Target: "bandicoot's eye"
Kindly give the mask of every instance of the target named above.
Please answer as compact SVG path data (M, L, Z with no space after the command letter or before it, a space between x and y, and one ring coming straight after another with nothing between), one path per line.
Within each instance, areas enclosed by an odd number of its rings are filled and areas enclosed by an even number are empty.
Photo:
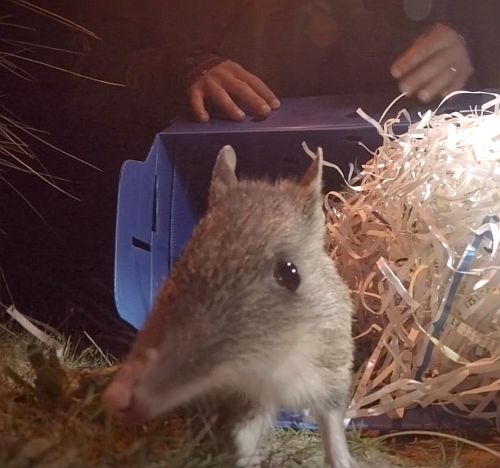
M276 280L279 285L284 287L290 291L295 292L298 288L300 284L301 279L297 268L293 262L287 261L280 261L276 263L274 272L274 276Z

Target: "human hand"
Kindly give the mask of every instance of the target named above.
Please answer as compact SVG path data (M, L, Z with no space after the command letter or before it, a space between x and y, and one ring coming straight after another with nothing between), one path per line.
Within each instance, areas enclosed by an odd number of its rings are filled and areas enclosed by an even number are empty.
M411 47L398 58L391 67L391 73L399 82L399 89L409 95L416 95L422 102L428 102L438 96L443 97L452 92L463 88L474 71L464 39L454 29L442 24L435 24L430 32L418 37Z
M199 77L188 89L188 96L192 111L195 119L201 122L207 122L210 117L205 105L208 98L230 118L237 121L245 119L245 112L238 106L237 102L246 106L257 115L264 118L280 106L280 102L274 94L261 79L246 70L237 63L229 60L221 63L208 70L205 74Z

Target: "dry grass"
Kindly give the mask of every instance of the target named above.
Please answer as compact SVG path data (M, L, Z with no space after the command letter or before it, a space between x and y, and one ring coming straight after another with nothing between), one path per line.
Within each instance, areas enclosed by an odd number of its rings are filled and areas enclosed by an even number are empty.
M37 146L48 152L67 157L98 170L98 168L88 163L52 144L46 133L32 127L17 116L14 109L7 109L0 101L0 182L8 187L14 193L26 202L37 215L41 216L33 205L9 179L9 172L13 170L31 175L56 190L72 198L77 198L64 189L61 183L65 181L50 174L32 147ZM57 66L45 57L46 53L64 55L79 55L79 52L60 47L56 47L30 40L30 32L34 32L30 25L24 23L13 14L0 17L0 71L4 71L13 80L29 81L37 79L27 66L38 68L48 68L58 72L114 86L123 86L120 84L107 82L88 76L79 74L67 68ZM70 20L38 6L34 3L26 0L6 0L6 3L44 17L53 22L55 26L67 28L86 36L96 38L95 34ZM26 40L16 39L14 32L23 31Z
M204 426L200 431L200 416L191 409L185 409L173 415L138 427L124 427L108 417L101 408L100 395L116 368L106 364L112 358L93 346L86 347L65 339L60 358L36 344L34 338L9 323L0 327L0 365L2 376L0 380L0 468L36 467L41 468L74 467L173 468L222 468L231 466L231 458L221 450L210 429ZM435 437L420 439L410 436L382 439L377 434L350 432L350 447L360 460L360 467L427 467L450 468L469 467L492 468L498 466L498 459L489 454L456 442ZM320 467L322 460L321 442L315 432L276 430L269 441L269 454L264 464L267 468L290 467ZM499 446L499 439L492 438L489 443Z
M110 356L103 357L102 352L94 347L83 348L66 341L59 360L54 351L46 351L34 342L34 338L18 330L11 324L0 328L0 364L3 376L0 380L0 466L8 468L22 466L53 467L160 467L177 468L220 467L231 466L231 457L222 451L210 428L199 424L203 417L192 409L186 409L168 417L137 427L125 427L111 420L102 410L99 396L116 368L106 364ZM276 430L269 442L269 455L264 465L268 467L321 466L322 453L319 439L316 433ZM361 438L354 438L353 448L363 453Z

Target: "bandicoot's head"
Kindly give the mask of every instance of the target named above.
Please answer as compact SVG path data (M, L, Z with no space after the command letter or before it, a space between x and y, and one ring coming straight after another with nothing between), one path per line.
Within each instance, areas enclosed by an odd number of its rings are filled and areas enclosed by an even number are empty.
M308 341L317 340L317 331L324 319L325 309L330 314L335 305L329 304L325 288L335 288L335 282L327 284L324 269L333 267L324 250L324 219L321 199L321 157L317 158L299 182L281 181L274 184L262 181L238 181L235 174L236 156L231 147L225 147L220 153L214 168L210 190L208 212L199 224L170 277L161 289L152 313L125 363L105 392L104 403L109 412L124 420L143 421L169 410L207 392L227 388L252 396L263 390L263 379L279 367L291 350ZM344 288L338 299L348 301Z

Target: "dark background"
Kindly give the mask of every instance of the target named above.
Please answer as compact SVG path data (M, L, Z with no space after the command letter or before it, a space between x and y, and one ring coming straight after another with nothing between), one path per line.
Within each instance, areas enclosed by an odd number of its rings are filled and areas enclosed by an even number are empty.
M204 18L206 8L224 9L224 2L130 0L102 1L51 1L35 2L80 23L95 32L102 40L92 39L6 1L0 6L0 16L11 15L10 22L30 26L30 30L0 26L0 37L66 48L84 54L77 55L37 48L23 52L27 56L98 78L124 83L128 64L143 60L144 79L138 87L119 87L97 83L22 61L16 61L34 75L32 80L21 79L0 68L0 102L2 114L10 111L30 126L48 132L42 136L49 142L101 169L97 170L69 158L28 136L26 140L51 174L65 179L60 186L81 200L77 201L60 193L32 175L0 167L0 176L8 180L9 184L0 182L0 261L6 281L0 287L0 300L7 305L14 301L21 311L62 328L89 330L99 340L120 342L112 297L115 208L120 165L127 159L144 159L155 134L166 127L172 118L183 110L182 89L175 63L190 46L190 18ZM500 2L455 0L451 19L465 25L471 33L470 45L477 71L472 87L499 86ZM416 32L405 27L399 1L387 0L389 19L395 27L394 47L383 60L383 72L363 84L362 92L386 90L397 94L396 86L387 76L386 65ZM39 212L43 221L10 186L15 187ZM352 93L347 75L343 91ZM11 44L2 43L2 50L10 50ZM155 52L164 47L163 55Z

